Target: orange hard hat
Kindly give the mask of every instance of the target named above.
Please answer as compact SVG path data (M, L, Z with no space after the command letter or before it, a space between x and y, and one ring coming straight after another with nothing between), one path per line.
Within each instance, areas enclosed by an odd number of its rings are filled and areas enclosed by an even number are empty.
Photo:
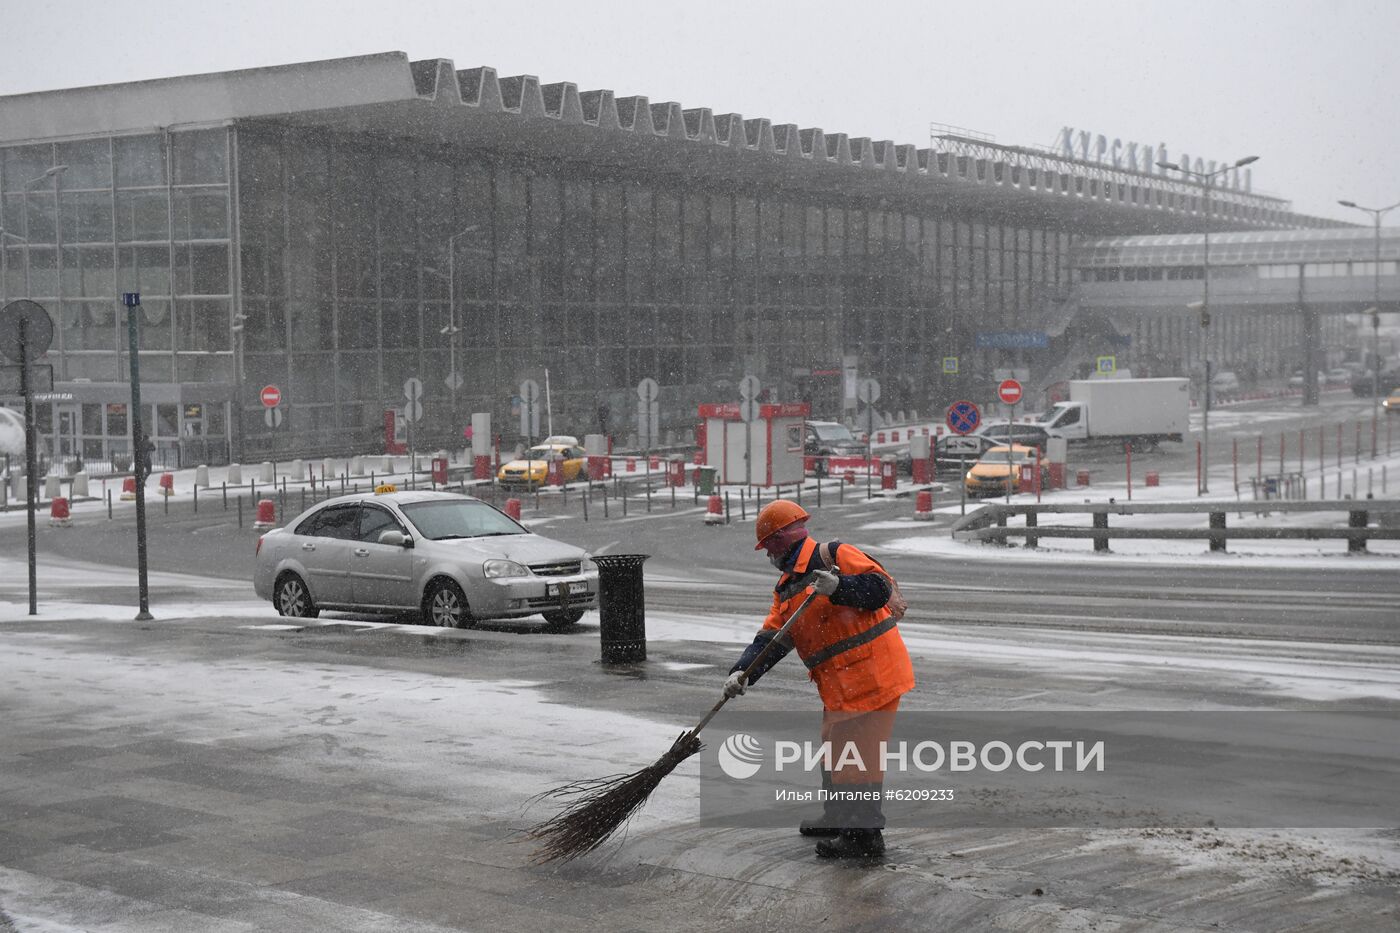
M755 550L762 549L764 540L772 534L795 523L810 519L811 515L795 502L783 499L777 499L764 507L758 515L755 526L757 542Z

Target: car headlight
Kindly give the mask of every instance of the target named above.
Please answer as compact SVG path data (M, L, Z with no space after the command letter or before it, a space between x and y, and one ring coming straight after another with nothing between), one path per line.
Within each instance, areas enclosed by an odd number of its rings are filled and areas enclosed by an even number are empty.
M486 560L483 565L483 570L485 578L501 578L527 576L531 573L527 567L515 561L500 559Z

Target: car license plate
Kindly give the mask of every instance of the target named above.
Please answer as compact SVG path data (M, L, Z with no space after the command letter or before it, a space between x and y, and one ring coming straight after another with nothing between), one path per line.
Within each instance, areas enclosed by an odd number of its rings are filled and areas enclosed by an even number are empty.
M563 599L567 599L572 592L571 588L573 584L570 582L560 582L546 585L546 596L557 596Z

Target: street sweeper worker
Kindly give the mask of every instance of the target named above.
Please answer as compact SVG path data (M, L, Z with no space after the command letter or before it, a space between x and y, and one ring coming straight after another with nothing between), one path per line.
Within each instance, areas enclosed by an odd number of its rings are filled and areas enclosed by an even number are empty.
M762 509L756 520L756 550L763 550L781 575L775 587L772 606L758 634L732 668L723 690L729 698L742 694L794 647L815 683L824 706L822 741L830 751L822 774L824 809L821 819L802 821L801 835L823 837L815 849L819 856L833 858L871 858L884 853L884 818L881 807L883 776L881 747L890 737L900 697L915 686L912 663L896 624L905 607L895 582L879 563L851 544L834 541L821 544L810 538L806 525L811 516L795 502L779 498ZM747 678L743 674L803 601L813 591L816 595L811 605ZM859 755L842 755L849 742Z

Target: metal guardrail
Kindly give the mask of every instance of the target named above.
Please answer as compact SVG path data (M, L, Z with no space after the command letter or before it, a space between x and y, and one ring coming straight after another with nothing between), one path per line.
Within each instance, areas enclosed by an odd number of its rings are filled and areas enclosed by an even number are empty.
M1225 551L1228 539L1297 539L1301 540L1346 539L1349 552L1365 552L1368 540L1400 540L1400 524L1389 519L1392 515L1400 516L1400 500L1346 499L1318 501L1270 501L1266 503L1218 502L1190 503L1114 503L989 504L959 519L951 529L954 540L977 540L1005 545L1009 537L1024 537L1026 547L1036 547L1040 538L1093 538L1095 551L1108 551L1110 539L1160 539L1164 540L1207 539L1212 551ZM1268 515L1274 512L1345 512L1348 516L1348 527L1228 527L1226 516L1230 513ZM1129 516L1137 514L1206 514L1207 527L1152 528L1110 528L1109 515ZM1093 527L1039 524L1040 514L1092 514ZM1009 526L1009 518L1023 516L1024 526ZM1372 518L1380 522L1381 527L1371 527Z

